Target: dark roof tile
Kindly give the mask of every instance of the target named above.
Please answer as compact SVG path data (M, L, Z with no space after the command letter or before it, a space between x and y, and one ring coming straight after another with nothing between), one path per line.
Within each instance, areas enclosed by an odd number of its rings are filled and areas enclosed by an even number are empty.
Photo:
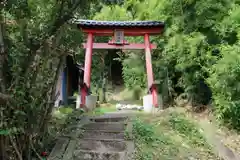
M158 21L104 21L86 20L75 20L73 23L77 24L80 27L91 27L89 28L96 27L164 27L164 22Z

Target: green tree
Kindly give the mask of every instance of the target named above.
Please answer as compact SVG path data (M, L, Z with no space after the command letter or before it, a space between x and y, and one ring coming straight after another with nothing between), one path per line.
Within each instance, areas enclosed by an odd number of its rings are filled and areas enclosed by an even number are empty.
M230 10L228 15L226 15L222 21L217 24L216 29L219 30L219 34L222 38L222 42L219 46L220 53L218 57L220 57L216 64L209 69L210 71L208 82L211 87L213 94L214 106L215 113L217 118L222 122L223 122L229 126L234 128L240 130L240 126L239 115L240 112L239 107L239 76L239 63L240 59L239 54L239 49L240 32L239 28L240 20L238 15L240 7L239 5L233 5L232 9Z
M53 107L53 103L55 99L55 89L57 79L66 55L73 54L78 51L78 47L82 39L81 33L75 28L68 24L73 17L84 18L87 14L93 4L92 1L82 0L56 0L47 1L43 0L27 0L15 0L1 2L0 23L0 85L0 111L1 115L0 148L0 159L8 159L31 160L35 157L39 156L38 151L47 133L48 122L51 117L51 112Z
M165 90L164 92L171 96L172 100L178 96L184 94L193 105L200 104L206 104L210 102L212 95L217 117L222 120L235 127L239 126L239 122L234 118L238 118L238 104L235 95L239 92L236 88L238 77L237 67L239 57L237 57L239 41L239 1L223 0L174 0L170 1L164 0L126 0L123 4L119 5L104 6L100 12L96 14L96 19L101 20L158 20L165 21L166 27L163 36L151 38L151 41L157 44L159 49L155 50L152 59L155 78L162 83L160 91ZM131 63L132 55L123 58L123 73L126 87L131 87L140 83L143 87L146 82L145 78L145 69L134 70L135 63ZM144 38L132 38L131 41L135 41L142 42ZM138 62L144 57L138 56ZM224 88L229 89L227 94ZM220 69L222 65L224 69Z

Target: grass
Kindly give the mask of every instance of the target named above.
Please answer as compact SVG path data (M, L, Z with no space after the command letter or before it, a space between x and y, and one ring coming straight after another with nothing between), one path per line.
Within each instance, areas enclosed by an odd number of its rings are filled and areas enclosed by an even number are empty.
M63 107L57 108L57 109L53 111L53 118L57 119L61 121L65 121L67 117L71 115L72 114L77 114L75 113L80 114L77 112L81 112L80 110L78 111L73 109L73 107L69 106L65 106ZM89 115L102 115L109 112L113 112L117 110L116 109L115 105L108 103L104 104L102 104L98 107L96 108L92 111L90 111L82 114Z
M59 111L63 114L71 114L72 113L74 109L71 107L62 107L58 109L60 110Z
M115 112L116 110L116 109L115 105L109 104L101 104L100 106L94 109L94 110L84 114L89 115L102 115L109 112Z
M52 113L53 117L53 119L54 119L58 121L58 122L62 124L63 123L64 123L69 114L70 116L71 112L72 114L74 110L71 106L63 106L65 107L55 108L54 109Z
M133 123L133 135L136 146L136 160L175 160L198 159L203 159L216 160L220 159L213 153L213 151L210 146L207 142L202 134L198 125L192 120L187 117L184 113L176 111L177 110L168 109L159 114L153 115L143 114L139 114Z
M112 107L111 108L107 107L99 107L101 108L97 108L92 111L93 112L89 114L98 115L102 115L109 112L113 112L117 110L116 109Z

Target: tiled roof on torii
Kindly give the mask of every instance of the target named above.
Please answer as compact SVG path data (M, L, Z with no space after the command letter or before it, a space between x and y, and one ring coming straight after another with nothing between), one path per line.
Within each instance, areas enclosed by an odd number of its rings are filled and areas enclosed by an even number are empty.
M86 20L76 20L73 22L79 26L77 27L84 28L113 28L111 27L118 28L147 28L151 27L156 28L164 28L165 25L164 22L158 21L104 21Z

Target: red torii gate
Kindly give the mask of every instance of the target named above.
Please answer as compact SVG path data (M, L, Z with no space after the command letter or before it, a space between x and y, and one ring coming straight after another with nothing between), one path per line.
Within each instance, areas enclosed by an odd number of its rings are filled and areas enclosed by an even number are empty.
M91 65L92 61L92 50L95 49L145 49L145 54L147 73L148 84L148 88L152 95L153 99L153 104L156 108L158 106L157 89L154 83L154 79L153 74L151 56L151 49L156 49L156 45L150 43L150 35L159 35L163 30L165 26L163 22L155 21L104 21L82 20L77 20L75 23L77 24L78 28L82 30L83 32L87 34L87 42L82 45L86 50L85 58L84 73L84 78L85 88L81 90L81 101L82 105L85 105L87 93L90 88ZM124 36L144 36L144 44L128 43L124 38ZM94 36L109 36L113 38L107 43L94 43L93 40Z

